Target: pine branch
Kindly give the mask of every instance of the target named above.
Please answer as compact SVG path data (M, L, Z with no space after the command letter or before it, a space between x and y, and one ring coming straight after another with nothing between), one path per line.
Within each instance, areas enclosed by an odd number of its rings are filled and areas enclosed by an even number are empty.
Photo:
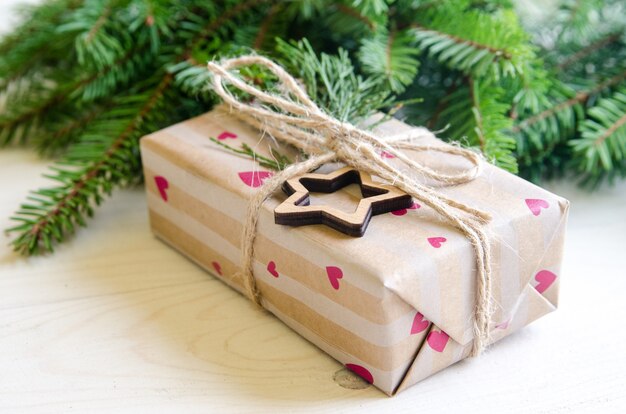
M57 31L62 34L69 34L73 36L79 64L85 66L99 69L111 65L124 54L124 45L132 43L128 35L128 28L123 26L112 16L114 11L126 8L122 0L86 0L84 6L76 11L65 23L58 27Z
M558 31L558 42L577 41L587 39L592 36L597 32L597 28L592 19L597 12L601 12L605 4L604 0L563 0L559 6L559 11L556 16L554 23Z
M522 130L573 106L584 102L592 96L603 90L611 87L619 83L626 78L626 71L609 78L593 88L588 90L579 92L573 97L526 119L521 120L519 124L512 128L512 132L516 133L522 131Z
M614 135L615 131L616 132L626 124L626 111L624 114L599 136L595 139L594 144L597 147L603 145L606 140Z
M356 123L370 116L375 112L392 105L391 92L377 80L372 78L365 79L358 75L346 51L340 48L335 56L322 53L319 57L306 40L288 43L278 39L276 50L282 63L291 73L300 78L307 87L307 91L316 101L318 105L340 120Z
M29 74L34 73L47 66L58 64L60 60L58 52L67 50L68 45L62 37L57 36L56 29L65 16L74 11L80 4L80 0L51 0L39 5L31 5L22 8L22 15L23 23L12 33L2 38L0 42L0 90L4 90L10 85Z
M585 58L594 52L607 46L615 42L620 39L623 33L622 31L611 33L599 39L585 47L581 49L558 64L558 69L562 70L579 61Z
M589 118L579 125L580 138L571 141L570 145L576 155L578 155L576 168L582 175L584 185L596 186L605 179L611 180L616 176L626 176L626 89L622 88L610 96L599 100L597 105L589 109Z
M505 48L498 48L471 40L466 39L447 33L427 28L418 24L413 24L412 27L423 33L451 40L454 43L458 45L466 45L472 48L485 51L494 56L494 60L501 59L511 60L512 56Z
M85 43L88 45L94 41L94 39L111 14L111 9L110 5L105 5L100 15L96 21L86 35L85 39Z
M24 254L32 254L44 251L52 251L54 241L59 242L74 231L75 225L84 225L83 214L93 215L93 203L99 204L104 194L110 192L113 185L132 178L133 165L138 165L135 159L139 138L142 132L141 126L163 97L166 90L171 85L173 77L168 73L147 97L115 137L100 135L97 130L75 148L74 156L71 151L55 170L56 174L49 178L62 182L60 186L34 192L32 198L35 204L24 204L12 219L23 223L7 231L19 233L12 243L15 250ZM100 144L105 146L104 151L86 159L81 153L82 149L92 152L90 140L97 140ZM62 165L78 166L78 169L63 169Z
M476 10L464 10L443 1L440 5L426 10L422 15L418 15L411 26L420 49L427 52L429 56L452 68L475 77L491 76L496 80L504 76L515 76L523 73L525 62L535 56L527 43L528 37L513 14L505 11L491 14Z
M444 130L450 139L463 142L469 146L476 146L489 161L505 169L515 172L517 168L516 158L512 155L515 148L515 140L504 132L510 127L511 120L506 116L511 106L501 101L505 93L500 87L466 76L464 84L460 86L445 99L445 107L440 114L441 118L449 121L449 128Z
M27 135L19 130L26 128L34 135L38 131L39 126L54 118L60 113L60 109L73 106L79 107L81 103L93 101L116 89L121 85L130 83L133 79L132 73L146 67L149 63L144 55L137 54L138 50L133 48L124 55L110 65L90 74L85 75L80 80L67 82L63 79L54 80L48 79L32 82L25 92L29 100L20 107L15 101L12 105L13 109L8 115L0 116L0 145L8 145L19 136L22 144L27 142ZM44 86L42 94L36 94L36 86L40 83L45 86L49 83L59 84L51 90ZM16 95L8 95L7 100L16 100ZM24 93L19 89L16 93ZM68 77L67 73L62 76Z
M252 47L257 50L261 49L266 39L268 32L270 26L281 8L281 4L273 4L268 13L261 23L257 34L255 37Z
M363 14L358 10L343 3L339 3L336 7L339 12L355 19L361 22L365 25L371 30L374 30L376 26L373 21Z
M229 8L216 18L211 20L209 24L207 25L200 31L194 35L190 42L188 42L182 57L182 61L192 57L193 51L199 47L201 43L205 41L214 32L227 22L235 18L239 15L247 11L260 4L269 2L272 0L246 0L233 7Z
M391 90L397 93L402 92L413 80L418 72L419 62L417 58L419 51L413 46L414 40L408 31L394 31L387 33L384 31L380 31L372 37L363 41L358 55L363 67L364 71L374 79L387 82Z
M40 154L49 156L54 155L63 150L77 139L82 131L93 121L109 109L113 102L109 102L93 105L90 109L82 112L77 116L67 117L57 124L52 126L41 134L31 137Z
M256 152L247 144L243 143L240 150L224 143L210 136L211 141L230 152L240 155L243 155L252 159L258 163L262 167L269 168L277 171L282 170L294 162L287 157L287 156L271 148L270 150L273 158L270 158Z
M52 168L54 174L47 177L60 182L60 186L36 191L29 199L33 202L23 205L13 218L21 224L7 231L19 233L12 243L15 250L25 254L33 254L52 250L55 243L61 242L68 235L74 232L76 225L85 225L85 216L93 215L93 207L101 202L105 194L109 194L114 187L134 180L141 175L138 151L138 140L142 135L165 126L174 119L172 114L177 112L178 106L175 100L170 99L168 108L162 107L166 91L174 85L174 73L166 72L156 87L147 89L140 83L134 87L135 92L115 105L103 114L93 115L95 119L58 165ZM239 12L253 6L259 1L248 1L214 19L187 42L188 46L173 59L177 62L183 61L211 30L217 30L226 19L237 17ZM61 131L66 132L77 126L72 125Z

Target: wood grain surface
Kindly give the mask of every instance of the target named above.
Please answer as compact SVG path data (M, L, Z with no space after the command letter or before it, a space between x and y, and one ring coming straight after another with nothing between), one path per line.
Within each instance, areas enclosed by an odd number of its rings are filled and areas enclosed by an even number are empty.
M359 413L383 412L398 413L622 413L626 412L626 299L626 183L588 195L569 183L555 183L549 189L573 201L563 274L560 309L499 343L478 360L462 361L393 398L355 379L336 362L268 314L257 311L247 300L153 237L149 230L143 188L118 191L97 213L87 230L81 230L53 255L25 259L14 254L7 245L10 238L1 236L0 250L0 413L62 412L103 413L181 412L188 413L260 413L264 412ZM40 176L48 162L23 149L0 150L0 228L9 227L8 218L27 194L27 190L48 183ZM7 8L13 1L1 0L0 15L5 20Z

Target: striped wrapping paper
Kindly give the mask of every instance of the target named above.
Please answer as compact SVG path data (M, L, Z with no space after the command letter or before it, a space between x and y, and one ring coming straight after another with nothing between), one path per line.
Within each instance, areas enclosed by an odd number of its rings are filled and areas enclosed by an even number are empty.
M295 227L274 224L273 209L287 197L279 191L263 205L259 220L254 269L265 307L290 327L390 396L467 356L471 346L471 328L475 281L474 252L466 238L417 200L413 208L373 217L364 238L352 238L322 225ZM261 154L269 154L270 146L296 159L295 153L235 119L222 107L142 138L141 144L151 228L156 235L238 291L243 285L235 276L240 262L240 237L248 200L271 172L262 168L252 159L232 153L210 141L211 136L235 148L245 142ZM493 214L489 229L493 255L494 301L498 305L491 334L495 342L556 308L568 201L488 164L481 175L470 183L437 189L457 200ZM427 131L393 120L381 124L375 131L384 136L410 134L423 143L444 145ZM437 169L450 172L470 166L456 157L423 153L410 155ZM333 200L340 204L361 197L357 188L349 187ZM395 160L384 153L380 156L392 164ZM324 166L320 172L331 171L338 166Z

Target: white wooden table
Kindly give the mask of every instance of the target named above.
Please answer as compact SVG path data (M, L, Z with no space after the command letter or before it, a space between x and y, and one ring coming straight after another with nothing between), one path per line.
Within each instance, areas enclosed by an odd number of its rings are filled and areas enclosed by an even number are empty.
M561 309L500 342L478 360L462 362L426 380L394 398L388 398L375 388L349 389L341 378L341 365L297 335L272 316L256 311L248 301L154 238L149 232L143 189L118 191L98 212L87 230L81 230L52 256L23 259L10 251L7 237L0 237L0 412L151 412L275 412L373 412L590 413L626 413L626 183L590 195L567 183L553 183L549 188L573 201L563 274ZM4 149L0 151L0 228L9 227L8 217L31 189L47 183L40 175L48 164L25 149ZM5 9L12 1L1 0L0 19L6 18Z

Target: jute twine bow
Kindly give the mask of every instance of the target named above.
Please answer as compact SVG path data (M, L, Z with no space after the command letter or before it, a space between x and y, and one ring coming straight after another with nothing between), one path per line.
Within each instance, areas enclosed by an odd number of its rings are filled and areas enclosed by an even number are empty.
M380 177L430 207L467 237L474 249L476 258L476 299L474 311L473 330L474 337L470 356L478 356L488 343L492 311L491 290L492 292L490 245L484 229L490 218L488 214L447 197L434 189L415 180L414 176L422 176L446 185L461 184L472 180L481 172L481 161L480 156L468 150L450 145L440 146L419 145L411 142L411 137L400 137L384 139L369 132L325 114L310 98L291 75L274 62L261 56L249 55L217 62L208 62L208 69L213 75L213 89L234 110L232 114L244 122L271 135L278 140L296 147L309 156L306 160L288 166L267 179L250 201L247 211L242 238L242 275L246 292L250 299L260 305L262 299L253 274L254 243L260 207L286 180L313 170L328 162L342 162L358 170ZM406 150L435 152L456 155L464 158L474 166L457 174L443 174L404 155ZM267 93L244 81L232 69L251 65L258 65L267 68L278 78L282 91L280 95ZM410 175L384 161L381 156L382 150L392 155L409 169ZM226 83L254 97L252 102L241 102L225 87Z

